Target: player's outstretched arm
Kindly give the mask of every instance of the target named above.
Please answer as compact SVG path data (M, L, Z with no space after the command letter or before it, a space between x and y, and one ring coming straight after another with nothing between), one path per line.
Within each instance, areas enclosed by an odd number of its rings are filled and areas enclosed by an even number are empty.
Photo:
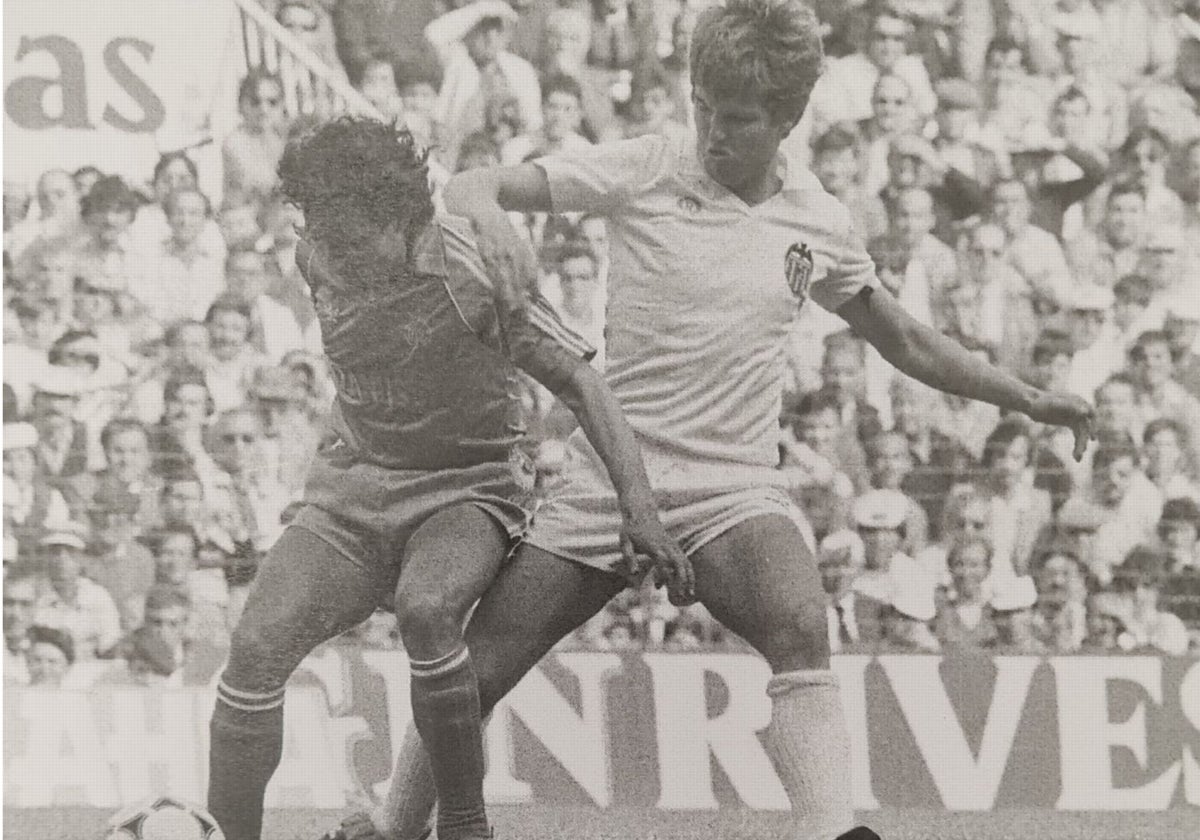
M634 432L624 415L617 400L598 373L587 363L541 341L522 344L510 342L510 351L518 365L558 396L577 418L583 431L603 462L614 485L623 520L620 546L625 568L613 569L631 580L639 580L647 568L652 568L656 584L668 583L672 602L681 605L694 601L694 574L688 557L666 531L661 521Z
M857 333L871 343L885 359L902 372L941 391L993 404L1003 409L1019 411L1039 422L1071 428L1075 436L1074 458L1080 460L1092 435L1092 408L1083 400L1072 395L1042 391L981 360L950 338L913 319L886 290L864 290L840 307L837 312Z

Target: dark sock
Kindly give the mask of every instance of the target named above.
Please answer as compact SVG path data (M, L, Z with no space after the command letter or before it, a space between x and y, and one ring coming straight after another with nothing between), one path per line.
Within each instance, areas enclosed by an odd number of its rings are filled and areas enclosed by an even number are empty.
M414 722L428 752L438 795L437 833L440 840L456 840L488 836L488 824L483 799L484 758L477 679L467 650L464 644L446 656L427 662L409 660L412 673L411 694Z
M223 678L218 687L217 700L210 726L210 744L208 809L221 828L227 840L260 840L266 787L282 756L284 689L267 694L243 691L228 686Z

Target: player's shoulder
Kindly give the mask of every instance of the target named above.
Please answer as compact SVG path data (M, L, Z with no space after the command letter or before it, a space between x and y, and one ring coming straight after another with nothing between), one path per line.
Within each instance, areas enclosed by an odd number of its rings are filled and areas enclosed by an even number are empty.
M463 278L490 289L490 283L478 251L476 239L471 222L464 217L440 211L434 216L413 245L412 261L418 272L450 278Z

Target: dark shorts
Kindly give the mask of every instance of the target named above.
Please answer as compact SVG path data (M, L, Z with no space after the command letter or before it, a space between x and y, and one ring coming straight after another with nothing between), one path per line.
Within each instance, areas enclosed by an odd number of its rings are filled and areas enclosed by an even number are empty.
M522 539L531 521L534 502L534 467L526 455L516 449L508 462L492 462L464 468L426 471L392 469L358 459L336 450L318 455L310 467L303 505L292 524L313 533L343 554L350 561L375 573L383 572L394 579L399 573L405 547L412 534L431 516L459 504L471 504L491 516L508 535L514 546Z

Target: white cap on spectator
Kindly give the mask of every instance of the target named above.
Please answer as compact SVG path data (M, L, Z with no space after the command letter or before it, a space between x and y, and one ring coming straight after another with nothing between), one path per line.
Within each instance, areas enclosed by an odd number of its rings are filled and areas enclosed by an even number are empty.
M1115 300L1114 293L1108 288L1090 283L1082 283L1075 286L1071 291L1068 303L1068 308L1073 311L1108 311L1113 307Z
M4 423L3 430L3 450L5 451L35 448L40 440L36 427L29 423L23 422Z
M35 392L58 396L79 396L85 389L83 376L75 369L59 365L45 365L38 370L32 384Z
M1033 578L1028 575L1005 577L993 581L991 603L993 609L1003 612L1009 612L1031 608L1037 600L1037 593Z
M900 491L887 489L879 489L869 491L854 501L853 508L853 518L858 528L887 529L899 529L903 524L908 512L908 500Z
M906 617L924 622L930 621L936 616L936 608L934 590L932 586L924 585L922 581L906 581L897 587L893 595L892 606L897 612Z
M73 548L80 551L85 551L87 547L85 542L78 534L64 528L62 529L52 530L39 540L39 545L43 547L60 546L65 546Z
M851 563L854 567L862 567L865 563L865 549L861 538L854 530L844 529L829 534L820 543L818 557L819 562L825 558L839 556L844 554L849 556Z
M1168 317L1176 320L1194 322L1200 322L1200 292L1189 293L1180 293L1172 295L1166 302L1165 309Z

